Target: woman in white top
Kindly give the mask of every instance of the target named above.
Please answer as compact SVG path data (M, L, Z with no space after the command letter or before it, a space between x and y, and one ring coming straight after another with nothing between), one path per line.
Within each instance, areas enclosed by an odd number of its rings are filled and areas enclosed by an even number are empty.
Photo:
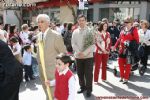
M141 59L141 64L143 64L145 68L147 68L148 54L149 56L150 46L150 30L148 29L149 25L148 21L144 20L141 20L140 24L141 28L138 32L139 34L140 43L144 46L144 55Z

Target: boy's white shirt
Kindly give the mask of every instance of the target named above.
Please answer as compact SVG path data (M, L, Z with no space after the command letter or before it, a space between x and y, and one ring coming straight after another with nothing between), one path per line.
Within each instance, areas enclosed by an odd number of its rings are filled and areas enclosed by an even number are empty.
M76 97L77 90L76 89L77 84L76 86L76 80L74 75L72 76L71 76L68 82L69 84L68 83L69 87L68 85L69 89L69 93L68 100L77 100L75 99ZM64 74L65 75L69 69L70 68L66 68L63 72L59 72L59 76L60 75ZM50 80L50 86L55 86L56 82L56 81L54 78L51 82Z

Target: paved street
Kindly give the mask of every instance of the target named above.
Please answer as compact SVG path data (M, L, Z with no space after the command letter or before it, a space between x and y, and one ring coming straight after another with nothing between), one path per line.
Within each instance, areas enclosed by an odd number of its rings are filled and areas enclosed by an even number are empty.
M123 97L122 98L127 96L129 97L123 100L138 100L137 97L143 98L144 97L146 98L141 100L150 100L150 98L147 97L150 96L150 65L148 67L146 74L144 76L140 76L137 69L134 73L135 74L131 76L130 79L129 83L126 85L123 84L119 82L119 77L116 77L114 76L112 72L113 72L113 66L117 65L117 63L115 60L114 62L110 61L109 64L109 68L107 72L107 83L101 81L101 79L99 79L100 84L99 85L95 85L94 83L93 90L91 98L88 98L88 99L82 94L77 94L77 100L110 100L110 96L115 96L113 97L119 96ZM42 87L39 79L36 79L36 80L28 82L29 83L23 83L21 84L20 93L20 100L45 100L45 95L42 89ZM105 97L105 99L100 99L100 97ZM149 59L149 64L150 64L150 60ZM117 100L121 100L121 97L120 99ZM108 96L109 98L109 99L107 98ZM79 89L79 84L78 87ZM118 68L117 70L119 70ZM119 76L119 72L118 75ZM113 98L112 100L114 100ZM77 75L76 76L77 78Z

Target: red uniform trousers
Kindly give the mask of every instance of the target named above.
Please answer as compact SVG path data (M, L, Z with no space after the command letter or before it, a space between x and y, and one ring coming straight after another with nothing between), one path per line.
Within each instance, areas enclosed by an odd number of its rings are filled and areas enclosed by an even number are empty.
M118 61L120 72L120 77L127 80L129 79L131 68L131 64L127 64L126 62L126 58L121 58L119 57Z
M94 78L94 82L98 82L100 69L100 66L102 66L102 78L101 76L102 80L106 80L106 69L108 68L106 68L109 55L110 54L102 54L96 53L95 56L95 65Z

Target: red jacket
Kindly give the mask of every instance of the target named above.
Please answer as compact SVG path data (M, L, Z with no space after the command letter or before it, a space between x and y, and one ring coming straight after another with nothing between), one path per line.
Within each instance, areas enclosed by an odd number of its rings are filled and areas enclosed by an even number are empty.
M125 41L127 41L136 40L138 44L139 42L139 37L137 28L133 27L132 29L131 27L131 30L125 34L125 33L124 29L122 32L121 30L120 36L115 45L115 47L116 49L119 45L119 54L123 53L123 52L125 48L125 44L124 46Z
M55 91L54 95L56 99L57 98L59 100L68 100L69 92L69 86L68 88L69 84L69 80L73 74L69 69L68 72L64 75L65 74L59 75L59 74L57 70L56 69L55 76L56 82Z

